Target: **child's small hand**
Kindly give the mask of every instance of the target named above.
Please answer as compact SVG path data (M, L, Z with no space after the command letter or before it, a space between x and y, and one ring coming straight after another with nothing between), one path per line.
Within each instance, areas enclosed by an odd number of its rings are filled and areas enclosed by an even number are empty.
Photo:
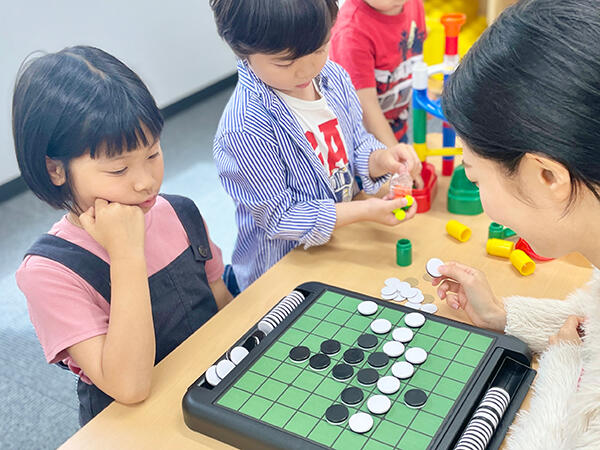
M421 177L422 164L412 146L400 143L383 150L379 150L373 153L375 162L371 172L377 172L377 176L390 173L397 173L404 170L403 165L408 168L408 170L415 183L415 187L419 189L423 187L423 181Z
M366 200L369 212L368 219L375 222L390 226L394 226L404 222L414 217L417 211L417 206L416 202L410 207L406 213L406 217L400 222L396 217L393 211L407 206L407 202L406 198L402 198L394 199L387 196L382 199L376 198L370 198Z
M506 314L503 308L495 298L484 274L478 270L456 262L450 262L439 267L439 272L444 276L433 279L432 286L438 286L437 292L440 298L446 300L449 306L455 309L463 309L471 320L476 326L502 331L505 328Z
M585 320L585 318L577 316L572 315L569 316L560 329L558 333L554 335L549 338L549 345L556 345L563 342L567 343L571 343L579 345L582 343L581 336L581 327Z
M90 208L78 217L83 227L108 253L111 259L118 255L128 256L135 255L143 254L145 233L144 212L137 206L124 205L119 203L110 203L102 199L96 199L95 206Z

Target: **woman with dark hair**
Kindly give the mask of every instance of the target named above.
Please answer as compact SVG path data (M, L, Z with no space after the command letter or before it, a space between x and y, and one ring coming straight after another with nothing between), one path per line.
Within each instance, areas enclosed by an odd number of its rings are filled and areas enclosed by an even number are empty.
M220 250L209 239L207 230L193 201L181 196L159 195L164 169L160 142L163 120L152 96L140 78L119 60L98 48L76 46L26 62L18 77L13 98L13 131L17 158L23 178L38 197L53 207L66 210L66 215L30 248L16 275L18 285L26 297L30 316L48 362L56 363L78 375L79 418L82 426L114 400L128 404L142 401L150 394L153 366L196 330L230 300L231 296L221 279L223 268Z
M479 186L483 208L492 219L515 230L541 254L557 257L576 251L582 253L596 267L600 266L600 235L596 228L600 220L600 2L596 0L526 0L508 8L482 36L463 60L445 88L443 105L446 116L464 142L464 163L468 177ZM483 274L478 270L453 262L441 267L442 277L434 280L438 293L451 307L464 309L476 325L507 332L524 340L534 352L541 353L539 372L530 409L519 416L509 440L509 449L543 449L600 448L600 274L596 268L588 288L575 291L565 301L518 297L496 299Z

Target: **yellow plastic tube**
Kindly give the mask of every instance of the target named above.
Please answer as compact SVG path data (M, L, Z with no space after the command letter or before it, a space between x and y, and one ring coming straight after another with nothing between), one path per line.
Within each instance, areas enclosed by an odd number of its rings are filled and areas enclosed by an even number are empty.
M491 255L500 257L509 258L514 249L514 242L500 239L493 238L487 240L486 249L487 253Z
M521 250L514 250L510 255L510 260L514 267L518 270L521 275L526 276L533 274L536 266L534 261L525 253Z
M447 233L456 239L461 242L465 242L469 240L472 233L470 228L463 224L455 220L449 220L446 225L446 229Z

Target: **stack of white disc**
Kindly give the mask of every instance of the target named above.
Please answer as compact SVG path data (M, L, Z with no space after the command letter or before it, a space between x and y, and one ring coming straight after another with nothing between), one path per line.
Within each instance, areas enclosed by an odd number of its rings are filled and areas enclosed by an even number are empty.
M438 310L434 303L424 304L425 297L422 291L416 287L412 287L408 282L399 279L395 277L392 277L385 280L385 284L381 291L381 298L388 301L401 302L407 301L404 306L417 310L422 310L428 313L434 314Z
M267 335L290 314L291 314L296 307L300 305L305 298L303 294L297 291L293 291L279 302L268 314L264 316L258 324L258 329Z

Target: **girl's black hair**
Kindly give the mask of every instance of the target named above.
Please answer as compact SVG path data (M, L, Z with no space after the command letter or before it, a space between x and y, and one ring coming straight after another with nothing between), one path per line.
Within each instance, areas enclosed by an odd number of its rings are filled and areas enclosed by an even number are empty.
M12 109L13 131L17 159L22 176L29 187L39 198L56 208L78 211L73 195L69 174L69 161L88 152L93 159L100 150L109 157L149 145L159 138L163 125L163 119L155 101L145 85L135 73L119 60L98 48L83 46L76 46L26 61L20 69L15 86ZM68 178L63 186L56 186L51 182L46 165L46 157L62 162Z
M563 164L570 171L572 188L571 201L575 198L578 188L585 184L600 201L597 188L600 184L600 2L596 0L526 0L508 8L483 34L464 58L444 88L442 103L447 120L453 125L457 133L476 154L500 163L509 174L514 174L526 152L543 155Z
M273 54L288 51L287 59L295 59L313 53L326 43L338 12L337 0L210 0L210 5L214 13L219 35L225 40L239 58L244 58L256 53Z

